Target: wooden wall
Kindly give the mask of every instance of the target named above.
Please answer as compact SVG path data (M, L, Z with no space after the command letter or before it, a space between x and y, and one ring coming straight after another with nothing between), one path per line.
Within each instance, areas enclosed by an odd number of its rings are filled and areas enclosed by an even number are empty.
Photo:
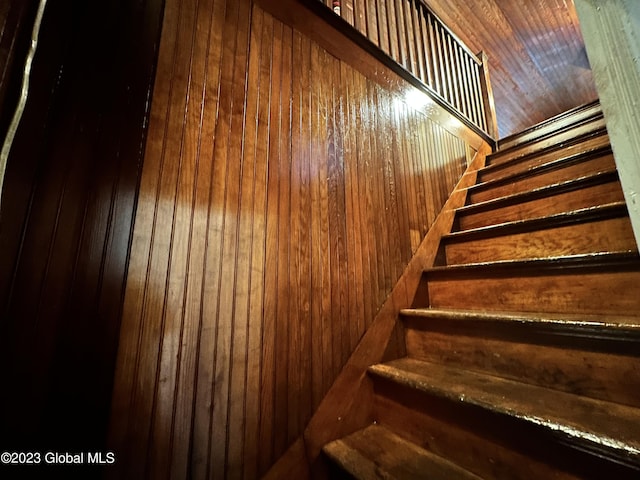
M118 456L112 478L255 478L266 471L300 434L400 275L464 170L472 148L415 107L421 95L406 83L401 91L386 89L247 0L167 0L162 39L128 273L114 393L110 441Z
M76 0L67 2L48 2L43 20L38 51L33 64L29 100L8 161L0 215L0 358L3 374L0 399L0 445L7 451L84 451L103 448L106 435L128 251L141 163L148 104L153 81L163 1L153 0L133 2ZM6 52L27 52L21 41L29 39L32 25L22 22L17 29L15 15L22 19L38 2L2 2L0 19L6 19L0 43L2 82L20 85L24 58ZM16 102L16 90L7 89L1 118L11 118Z

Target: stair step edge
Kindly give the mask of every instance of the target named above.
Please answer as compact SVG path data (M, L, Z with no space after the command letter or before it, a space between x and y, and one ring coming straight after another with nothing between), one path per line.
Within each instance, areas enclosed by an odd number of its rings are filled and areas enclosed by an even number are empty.
M488 262L441 266L435 266L424 270L424 274L453 274L466 271L471 272L476 271L483 272L489 269L502 271L529 268L550 270L589 269L609 267L630 268L636 269L640 268L640 258L638 251L628 250L627 251L594 253L519 260L504 260Z
M533 151L503 162L493 163L488 163L477 170L479 175L496 171L511 167L519 163L525 162L534 158L550 154L554 152L560 152L567 148L574 147L579 144L584 143L602 136L606 136L606 129L603 128L584 136L576 138L573 142L564 142L561 147L548 147L539 151ZM602 145L589 147L581 152L577 152L572 155L583 155L594 154L594 152L610 150L610 144L604 144ZM492 155L497 155L499 151L489 155L489 162Z
M535 165L524 170L514 172L499 178L477 183L467 188L467 192L474 192L478 190L486 190L536 175L559 169L576 164L583 163L600 158L611 153L610 147L587 152L583 152L547 162L539 165Z
M640 356L640 316L555 314L549 313L542 314L521 312L498 312L429 308L417 308L400 310L400 318L405 321L405 328L428 332L444 332L452 335L460 333L466 336L478 337L505 338L518 343L537 344L551 341L555 344L565 344L571 347L612 353L620 355Z
M442 236L443 242L447 243L467 241L471 239L477 239L523 232L535 229L548 229L580 223L584 223L628 216L626 202L615 202L607 204L598 205L545 216L496 224L453 232Z
M514 141L519 137L533 133L537 130L540 130L559 122L565 121L573 117L578 117L578 121L583 119L595 117L602 114L602 110L598 100L584 104L544 120L521 131L507 136L499 140L498 144L506 144Z
M456 209L456 214L465 214L476 211L489 211L493 209L505 206L546 197L558 193L577 190L588 187L610 182L619 181L618 174L615 169L611 169L561 182L536 188L531 190L508 195L463 206Z
M631 316L609 315L605 317L609 320L603 320L603 315L570 314L558 313L548 313L540 314L528 312L498 311L487 311L455 309L427 307L423 308L406 308L400 310L400 315L426 318L443 317L454 319L483 321L484 320L501 320L525 323L539 323L562 324L576 326L597 326L603 328L640 330L640 316Z
M491 155L494 159L511 153L525 147L535 145L536 143L543 142L552 138L555 136L564 134L572 130L589 125L590 123L603 122L603 125L590 130L565 141L548 146L537 151L548 151L561 148L568 144L572 144L579 140L593 135L602 131L606 131L606 127L603 114L599 113L576 122L559 129L547 133L524 142L518 143L512 146L507 147L498 150Z
M604 430L612 429L619 433L617 427L610 426L597 430L587 428L574 418L567 418L578 414L580 410L605 412L615 418L625 418L622 420L630 429L637 421L638 409L622 405L528 384L484 373L466 370L405 357L405 358L369 367L368 372L375 377L383 378L394 383L457 403L462 402L495 413L540 426L550 431L562 433L591 451L593 446L611 453L615 456L631 456L631 463L636 468L640 467L640 443L634 434L629 433L616 436ZM564 416L553 411L556 405L565 404L572 406ZM514 393L529 401L528 405L523 401L513 398ZM435 378L429 376L429 370L439 372L439 376ZM509 398L503 393L506 389L513 395ZM547 407L547 412L533 410ZM426 374L415 372L422 368ZM513 404L522 401L518 406ZM462 384L461 379L467 382Z

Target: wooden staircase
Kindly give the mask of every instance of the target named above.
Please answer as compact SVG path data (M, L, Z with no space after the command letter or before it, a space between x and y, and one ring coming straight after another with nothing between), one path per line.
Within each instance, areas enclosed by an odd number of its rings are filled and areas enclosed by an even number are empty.
M596 103L555 118L501 142L499 150L487 158L487 165L477 171L477 183L467 190L467 205L457 210L452 233L442 237L436 266L425 271L412 308L401 312L407 356L368 368L374 387L374 424L325 446L323 451L332 461L335 476L348 478L451 479L481 478L496 479L640 478L640 260L617 175L601 112Z

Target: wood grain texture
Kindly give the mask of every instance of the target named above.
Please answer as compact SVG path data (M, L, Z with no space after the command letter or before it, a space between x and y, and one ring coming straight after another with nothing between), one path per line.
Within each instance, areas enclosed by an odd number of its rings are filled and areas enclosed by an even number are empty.
M400 278L378 312L345 366L318 408L315 412L304 433L307 455L305 460L315 474L324 467L319 457L322 447L327 443L365 426L371 422L371 383L366 374L367 367L373 363L405 355L403 341L400 347L396 339L404 337L397 321L400 310L411 304L425 266L433 265L437 254L440 236L450 230L455 206L464 204L465 194L464 188L475 181L475 170L483 165L489 146L485 145L471 163L467 172L461 179ZM283 465L291 467L302 460L294 443L264 478L277 479Z
M536 227L529 227L525 224L515 225L511 232L497 229L491 235L488 231L480 238L457 239L447 243L445 247L447 264L462 264L514 259L539 258L550 256L572 255L612 251L634 250L636 246L630 222L625 207L623 216L602 219L594 218L587 222L571 224L570 222L553 226L553 218L546 217L547 225L541 228L541 222L535 222Z
M488 101L483 102L479 101L487 91L479 76L464 76L463 63L470 62L478 68L480 61L432 12L423 1L415 0L396 0L377 2L363 0L356 3L359 13L355 20L346 11L340 15L370 42L401 66L438 98L444 100L450 107L473 125L486 132L487 122L483 116L493 114L485 110L485 105L489 105ZM432 50L438 51L438 62L432 61L429 55ZM493 138L497 138L497 131L487 132ZM465 95L465 91L474 91L475 95ZM472 97L474 104L469 103Z
M561 160L547 165L541 165L526 171L527 175L516 174L476 185L469 190L469 197L472 202L479 202L530 191L536 189L573 180L582 177L612 170L616 167L612 153L602 155L595 155L591 157L580 157L573 163L570 158L566 163Z
M609 203L624 201L623 193L615 172L611 172L602 176L598 175L560 184L546 189L540 189L535 196L524 194L466 207L458 210L457 215L457 225L459 229L466 229L477 228L499 223L522 220L564 212L568 209L588 208ZM574 190L581 187L581 195L575 195Z
M291 444L297 445L304 429L409 262L476 149L405 100L408 84L378 67L366 75L325 50L302 31L290 27L250 1L200 0L171 0L167 3L125 299L112 414L111 443L121 459L112 475L142 478L184 477L251 478L264 474Z
M0 232L0 322L2 345L0 356L3 365L11 365L3 387L13 394L2 397L2 445L12 450L46 448L59 451L104 448L128 253L148 114L148 101L152 88L163 1L146 1L127 4L109 1L96 4L72 2L48 4L41 27L39 46L33 65L28 102L9 157L3 193ZM11 5L10 18L18 2L4 2L0 11ZM4 23L1 44L5 45L8 24ZM1 115L14 111L5 104ZM15 58L21 72L24 60ZM24 2L25 9L38 2ZM25 30L31 35L31 24Z
M637 388L640 378L636 357L566 348L566 345L548 345L531 342L521 343L509 337L495 338L483 331L480 324L476 333L468 332L463 334L450 332L421 330L419 321L407 321L406 335L407 351L411 357L441 364L454 366L550 388L594 398L638 407Z

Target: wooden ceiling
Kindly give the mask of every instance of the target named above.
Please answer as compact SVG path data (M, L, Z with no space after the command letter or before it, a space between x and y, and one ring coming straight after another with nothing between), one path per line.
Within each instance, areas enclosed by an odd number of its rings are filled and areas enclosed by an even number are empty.
M597 95L586 55L573 0L425 0L439 17L474 51L484 50L489 55L491 79L495 98L500 136L504 137L569 109L597 99Z

